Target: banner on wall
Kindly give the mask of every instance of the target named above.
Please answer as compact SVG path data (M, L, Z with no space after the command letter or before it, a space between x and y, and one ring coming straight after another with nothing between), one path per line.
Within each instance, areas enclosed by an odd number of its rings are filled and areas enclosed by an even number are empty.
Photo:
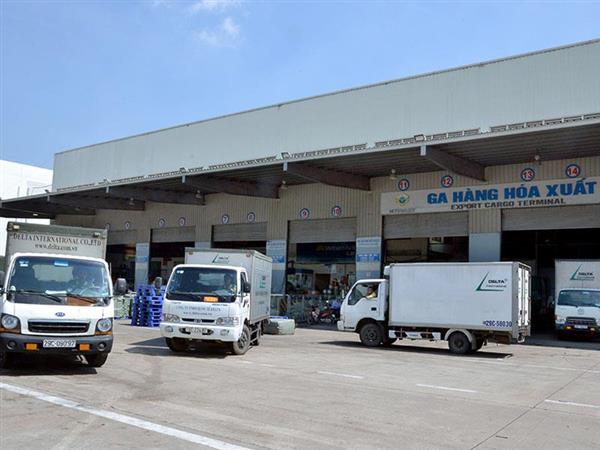
M147 284L148 282L149 263L150 249L150 243L137 243L136 246L135 269L135 281L134 283L136 290L139 285Z
M273 262L272 277L272 294L283 294L285 289L287 245L287 240L271 240L267 241L266 250L267 256L271 257Z
M381 211L383 215L388 215L475 210L480 209L523 208L592 204L600 203L600 177L590 177L581 179L563 180L545 180L504 184L488 185L481 185L456 188L443 188L413 191L381 193Z
M381 264L381 249L382 241L381 237L361 237L356 239L356 273L357 279L380 278Z

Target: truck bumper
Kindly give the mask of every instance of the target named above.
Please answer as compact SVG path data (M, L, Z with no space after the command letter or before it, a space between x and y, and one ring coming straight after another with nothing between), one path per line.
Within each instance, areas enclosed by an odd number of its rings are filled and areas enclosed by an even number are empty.
M112 350L113 340L113 335L89 336L53 336L0 333L0 350L12 353L28 353L66 355L67 354L89 354L108 353ZM66 348L44 347L44 340L75 340L75 347Z
M168 338L175 338L192 339L206 341L237 342L241 334L241 327L226 327L199 325L176 323L169 323L161 322L160 326L161 336Z
M588 336L592 337L596 336L600 336L600 327L596 326L585 326L585 328L579 328L573 325L565 324L555 324L555 329L557 333L565 335Z

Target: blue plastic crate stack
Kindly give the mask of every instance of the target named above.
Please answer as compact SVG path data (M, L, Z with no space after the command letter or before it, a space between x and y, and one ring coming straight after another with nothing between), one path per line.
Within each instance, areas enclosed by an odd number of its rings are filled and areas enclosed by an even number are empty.
M163 299L165 291L165 285L158 290L152 285L144 285L139 286L134 300L132 311L132 318L131 325L135 326L152 327L157 327L160 323L162 315L162 311Z

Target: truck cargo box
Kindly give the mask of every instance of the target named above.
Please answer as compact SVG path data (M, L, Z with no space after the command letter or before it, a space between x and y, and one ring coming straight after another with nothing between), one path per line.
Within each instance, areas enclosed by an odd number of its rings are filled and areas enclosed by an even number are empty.
M392 264L387 271L390 280L389 311L389 325L407 327L457 328L473 330L504 331L512 331L512 337L517 338L522 331L529 328L530 270L527 266L516 262L496 262L494 263L426 263Z

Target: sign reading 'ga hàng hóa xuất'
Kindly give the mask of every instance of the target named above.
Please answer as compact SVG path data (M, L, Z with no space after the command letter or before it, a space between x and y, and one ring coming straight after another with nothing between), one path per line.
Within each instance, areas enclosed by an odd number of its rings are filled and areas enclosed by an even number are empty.
M538 181L491 185L483 185L464 187L381 193L381 211L383 215L456 211L465 211L477 209L522 208L575 205L600 203L600 177L589 177L580 179L564 180L542 180Z

